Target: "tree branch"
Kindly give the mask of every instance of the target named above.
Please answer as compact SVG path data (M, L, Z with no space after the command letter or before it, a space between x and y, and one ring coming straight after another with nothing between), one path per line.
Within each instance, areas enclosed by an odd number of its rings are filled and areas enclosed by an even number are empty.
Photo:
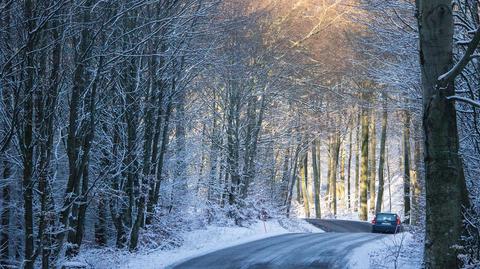
M443 86L447 84L451 81L455 79L464 69L471 59L471 57L474 53L480 42L480 26L475 32L475 33L472 39L469 43L469 44L465 53L458 63L449 71L438 78L438 85Z
M446 98L449 100L453 100L463 102L479 108L480 108L480 102L473 100L472 99L459 96L450 96Z

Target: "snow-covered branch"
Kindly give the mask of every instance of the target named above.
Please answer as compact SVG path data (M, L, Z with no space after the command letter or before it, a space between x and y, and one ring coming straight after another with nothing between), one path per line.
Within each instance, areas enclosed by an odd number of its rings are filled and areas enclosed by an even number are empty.
M469 44L465 53L457 64L448 72L444 74L438 78L438 85L442 86L447 84L449 82L456 78L464 69L470 61L471 57L474 53L480 42L480 26L475 32L475 33L472 39L469 43Z
M449 100L453 100L462 102L467 103L473 106L478 107L480 108L480 102L473 100L469 98L458 96L451 96L446 98Z

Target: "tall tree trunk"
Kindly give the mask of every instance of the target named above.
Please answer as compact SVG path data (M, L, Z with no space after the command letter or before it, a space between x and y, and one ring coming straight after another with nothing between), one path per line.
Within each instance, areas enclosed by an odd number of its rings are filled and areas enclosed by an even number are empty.
M198 171L197 182L195 188L195 195L200 198L203 198L203 191L205 188L207 184L207 182L205 182L205 173L207 162L207 151L206 147L208 139L207 132L207 127L205 122L203 122L202 125L201 139L199 140L201 141L200 152L201 157Z
M382 126L380 144L380 151L378 173L379 180L378 193L376 202L375 213L378 213L382 211L383 196L384 190L384 181L385 151L386 143L387 127L388 113L386 105L386 100L384 100L383 114L382 121Z
M81 195L78 199L78 203L77 216L74 223L72 223L74 230L68 233L68 244L66 252L66 255L70 257L77 255L79 253L85 230L86 212L88 203L88 199L89 177L89 167L86 163L83 167L81 190Z
M116 248L122 249L125 245L127 239L126 236L124 222L123 223L124 218L123 216L124 212L123 207L124 202L123 195L120 199L111 195L109 198L109 207L111 216L116 232ZM119 131L116 124L114 124L113 135L112 152L110 156L114 157L119 155L120 138ZM112 168L109 172L109 177L112 182L112 189L116 192L121 192L120 185L120 181L115 179L114 176L117 173ZM103 163L107 165L111 165L112 161L109 157L108 153L104 153L103 159Z
M386 146L385 160L386 164L387 172L388 183L389 199L389 212L392 212L392 200L391 183L392 183L391 180L390 168L388 150L388 146Z
M248 119L245 143L244 167L243 172L243 186L241 190L242 198L246 198L248 194L248 190L251 183L254 178L255 174L255 162L257 154L257 149L259 136L263 121L265 111L267 103L265 93L261 97L261 101L259 106L257 100L258 96L253 96L248 104L248 112L247 110Z
M51 187L51 168L50 166L54 140L54 122L58 96L61 80L60 71L62 46L61 42L57 42L60 36L60 31L57 29L61 22L54 20L50 23L52 28L51 35L51 40L55 42L51 57L51 63L52 65L49 80L50 84L48 87L47 94L37 93L37 119L37 130L41 137L39 145L40 165L39 182L38 187L40 194L40 203L41 211L39 221L39 236L41 257L43 269L47 269L51 267L50 263L52 259L51 254L54 242L54 237L52 232L55 221L55 209L53 196ZM45 65L48 65L48 57L45 61Z
M346 200L345 193L345 169L346 157L345 146L344 143L341 147L339 155L340 161L340 169L339 173L340 177L338 182L337 185L337 199L343 203L340 204L344 204L347 199Z
M319 162L319 158L317 161L317 147L316 143L318 141L314 140L311 147L312 161L313 176L314 184L314 193L315 213L315 217L318 219L322 218L321 217L320 190L321 184L321 176L318 165Z
M356 135L356 141L355 162L355 186L354 207L354 212L358 212L359 203L360 191L359 181L360 177L360 159L361 139L361 112L358 112L357 122Z
M320 202L319 206L321 210L321 199L322 179L321 159L321 145L320 140L318 140L316 141L317 155L318 170L319 184L319 190L318 194ZM320 217L321 219L321 215L320 213ZM328 179L327 180L328 182ZM320 212L321 214L321 211Z
M228 92L227 127L227 168L226 174L230 179L230 187L228 191L228 200L230 205L236 205L240 186L239 161L239 133L240 111L240 102L239 89L235 88L235 85L231 85ZM225 181L225 186L228 186L227 181Z
M370 130L369 139L370 143L369 148L369 158L368 156L369 163L369 167L368 171L369 177L368 181L370 186L368 187L370 195L369 204L369 210L371 213L375 212L376 194L376 115L375 110L372 109L371 114L371 119L369 123L370 124L369 128Z
M69 116L66 142L69 172L66 189L65 191L63 205L60 212L60 223L65 231L57 233L57 245L55 251L55 257L59 257L59 253L62 249L66 232L72 226L77 215L77 204L75 202L79 194L79 186L91 143L86 138L84 134L79 134L78 130L83 116L81 112L82 97L88 84L87 63L86 59L90 48L91 34L90 29L83 27L79 37L75 37L73 42L78 45L78 49L75 50L73 59L75 63L75 68L73 74L73 82L70 99L69 108ZM90 8L93 1L86 1L79 16L82 23L88 23L90 20ZM81 147L85 144L89 146L86 149Z
M306 218L310 218L310 205L309 201L308 184L308 151L306 151L302 161L302 165L300 168L300 176L302 180L302 191L304 204L305 212L305 216Z
M140 182L140 189L137 207L137 213L130 234L129 250L132 251L137 249L140 229L144 225L145 219L145 211L146 201L148 194L148 187L153 183L154 172L152 170L152 165L156 158L151 155L156 154L156 150L153 150L153 142L154 136L153 132L154 124L153 118L156 95L155 90L156 90L155 77L154 71L150 71L149 82L149 89L145 95L146 105L144 112L144 120L145 122L143 142L143 161L142 174ZM154 70L155 66L153 57L149 62L149 68Z
M413 225L418 225L420 220L422 208L420 202L420 198L422 195L422 191L423 179L422 181L423 169L422 165L423 163L421 157L422 153L421 140L420 142L421 136L419 136L417 131L415 131L414 140L414 167L412 175L412 187L411 191L412 199L411 198L412 203L411 223ZM417 124L418 120L414 120L414 124L415 126L414 130L420 130L421 123Z
M137 208L137 213L134 222L133 222L131 231L130 235L129 250L132 251L136 250L137 246L138 246L139 232L140 229L144 220L145 200L145 195L140 195Z
M302 171L301 169L303 164L301 160L300 163L300 171L298 175L296 176L297 178L296 183L297 181L297 187L296 185L297 193L297 202L300 204L304 203L304 198L302 182Z
M283 199L283 201L284 205L285 205L288 198L288 185L290 177L289 176L291 172L290 170L291 168L289 164L290 164L291 156L291 145L289 144L286 150L285 150L283 163L282 168L282 177L281 188L280 192Z
M332 150L331 155L332 161L332 167L329 180L330 182L330 190L331 198L330 209L334 216L336 216L337 212L337 172L339 164L339 153L341 144L340 139L340 135L339 131L336 131L332 139Z
M212 201L214 198L218 198L218 187L215 180L218 172L217 172L219 164L219 154L221 142L221 135L218 129L218 115L217 117L218 112L217 97L216 91L214 88L213 91L212 118L211 133L211 141L209 159L210 165L208 189L207 194L208 200ZM288 183L288 177L287 180Z
M132 227L133 223L133 214L137 204L136 197L135 188L138 184L139 180L138 168L137 149L136 145L138 132L137 131L138 118L137 114L139 110L138 105L138 94L136 86L137 84L137 61L133 59L130 61L125 63L126 67L124 71L124 89L126 98L125 99L125 117L124 117L126 128L126 156L124 162L126 169L126 180L125 191L128 197L128 204L123 215L125 223L128 227Z
M157 175L158 170L163 168L163 157L162 148L165 147L164 142L165 128L165 123L167 123L165 115L167 110L164 105L165 99L169 100L169 98L165 98L166 94L166 84L161 76L156 75L156 69L164 68L165 62L163 58L158 59L154 56L151 60L150 64L154 70L150 75L152 86L152 98L156 98L156 104L151 103L153 107L150 113L153 113L153 118L154 126L152 131L153 133L153 140L151 146L152 149L151 154L150 169L147 182L148 186L148 198L146 202L145 224L151 224L153 217L155 204L154 197L157 183L159 186L159 181L156 180L162 178ZM159 47L162 53L168 48L163 42ZM166 124L167 128L166 129L168 132L168 124Z
M177 95L177 99L175 101L175 110L176 114L175 131L175 148L176 164L174 170L174 175L175 185L177 185L176 191L178 192L175 196L172 206L175 207L183 207L186 201L185 198L187 194L188 190L187 179L187 161L185 160L186 156L186 123L185 110L186 94L185 90L181 89Z
M462 214L463 206L468 207L469 203L462 162L458 153L459 145L456 114L454 101L446 98L455 94L454 80L450 81L446 86L438 87L437 79L453 67L453 18L451 0L417 0L420 41L420 60L422 76L423 98L424 113L423 118L425 145L424 149L426 194L426 219L425 264L426 268L456 268L460 266L457 260L457 250L452 246L458 243L463 230L462 224L463 218Z
M33 269L34 265L34 238L33 221L34 217L33 206L33 183L32 179L33 173L33 156L34 152L33 129L34 105L34 92L35 62L34 56L35 42L33 31L36 26L34 14L35 2L31 0L26 0L24 4L24 15L27 22L27 30L28 34L25 52L26 76L25 86L23 94L23 118L24 122L23 125L22 136L19 141L21 146L23 170L23 176L22 180L24 209L24 229L25 233L24 244L24 269Z
M352 149L352 139L353 129L354 123L352 119L350 126L348 152L347 174L347 208L349 212L351 208L351 168L352 154L353 156Z
M2 206L1 215L1 226L2 228L0 232L0 265L7 265L10 257L10 247L9 249L10 241L10 236L9 238L10 230L10 209L11 205L10 203L11 197L11 193L9 181L12 174L11 171L10 164L6 158L7 157L2 157L1 161L3 165L2 180L0 181L4 186L2 189L2 195L1 208Z
M360 197L360 209L359 216L360 220L366 221L368 219L367 200L367 191L368 169L368 163L369 141L369 117L367 109L363 109L362 114L362 121L361 127L362 131L361 140L361 162L360 187L359 185L360 191L359 193Z
M96 72L97 76L93 80L90 94L85 99L88 107L89 117L86 126L87 131L83 138L83 144L81 145L83 153L80 163L78 165L82 172L81 176L82 182L81 194L78 198L78 210L74 228L75 232L71 231L68 236L69 245L66 252L68 256L73 256L78 254L84 235L86 214L88 203L89 177L89 152L94 138L95 130L96 108L96 96L98 81L98 74L101 73L102 65L102 58L101 58Z
M14 92L12 83L16 80L13 74L0 79L0 84L1 92L0 99L3 104L4 117L0 123L0 127L9 132L5 131L4 136L0 138L1 143L0 146L0 165L3 170L0 177L0 183L2 191L2 199L0 205L0 223L1 227L0 232L0 266L8 266L10 262L10 243L12 239L10 236L12 220L11 219L11 203L12 185L11 187L12 165L8 156L10 152L11 143L14 133L17 119L14 114L13 98ZM12 2L4 4L3 19L0 19L0 28L6 29L10 27L12 12ZM4 40L8 43L12 41L13 37L12 31L4 30ZM5 73L11 73L12 64L9 63L4 66ZM10 118L10 122L6 121Z
M107 202L105 197L104 194L99 194L97 212L97 221L95 224L95 242L97 245L102 247L107 245L107 221L106 206Z
M149 189L149 193L146 212L146 217L145 224L152 224L155 211L155 206L157 205L160 195L160 187L163 176L164 159L167 151L167 147L169 142L169 129L170 117L172 109L172 97L171 93L170 96L167 100L166 109L165 107L164 113L161 117L163 118L163 122L161 134L161 143L159 151L158 156L156 167L157 170L155 179L152 182Z
M325 198L327 203L327 207L330 208L330 181L332 170L332 156L333 152L332 147L333 144L331 135L329 135L328 142L328 150L327 148L328 156L327 170L326 189L326 196Z
M289 193L286 202L286 213L287 219L290 215L291 205L293 194L293 190L296 183L297 175L298 162L298 158L300 150L300 145L298 145L295 151L294 157L293 160L293 167L290 181L291 181L290 185L289 186Z
M404 214L405 218L404 222L410 223L410 201L411 197L410 188L411 183L410 181L411 177L410 172L410 112L405 109L404 117L403 140L403 158L402 156L403 164L403 173L404 205Z

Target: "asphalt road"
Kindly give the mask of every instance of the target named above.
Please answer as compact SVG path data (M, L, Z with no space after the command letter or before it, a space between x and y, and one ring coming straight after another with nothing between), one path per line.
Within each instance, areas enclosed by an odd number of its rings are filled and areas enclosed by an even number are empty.
M369 223L352 221L328 220L307 220L311 223L327 231L327 233L303 233L287 234L263 239L223 249L176 264L168 268L175 269L280 269L341 268L346 268L348 256L351 251L365 243L382 238L384 235L370 233Z
M336 220L314 219L306 219L306 221L318 227L326 232L349 233L370 233L372 230L372 225L368 222L357 221L341 220Z

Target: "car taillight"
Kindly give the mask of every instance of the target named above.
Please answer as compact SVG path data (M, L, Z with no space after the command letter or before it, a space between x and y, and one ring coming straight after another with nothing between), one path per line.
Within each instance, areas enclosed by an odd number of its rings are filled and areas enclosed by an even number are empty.
M400 219L397 215L397 222L396 220L397 225L400 225L401 223Z
M376 224L376 217L372 220L372 224Z

